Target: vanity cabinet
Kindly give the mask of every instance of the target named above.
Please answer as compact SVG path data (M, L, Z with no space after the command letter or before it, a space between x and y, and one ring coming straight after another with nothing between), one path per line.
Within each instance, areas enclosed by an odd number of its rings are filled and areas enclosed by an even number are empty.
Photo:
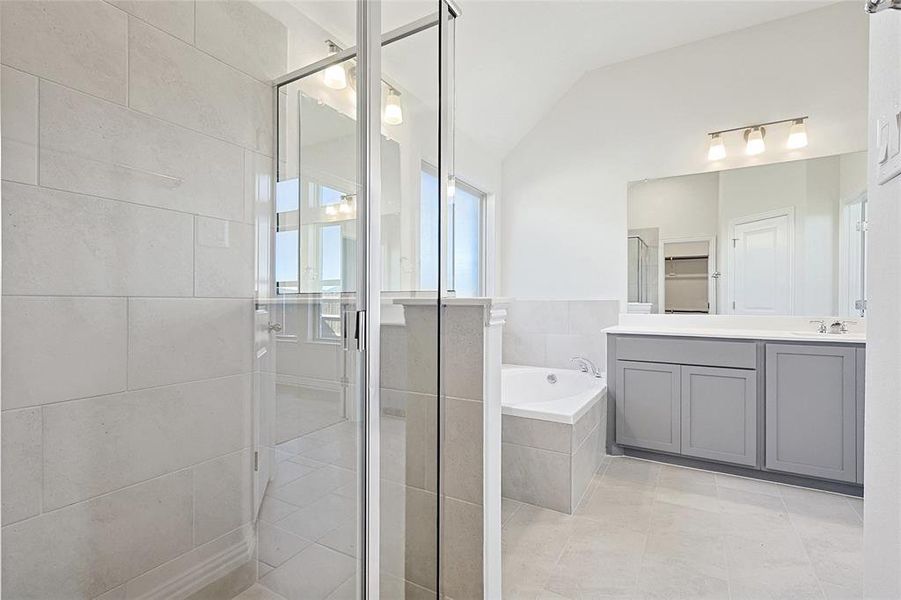
M857 349L841 345L803 345L768 343L766 347L766 469L847 482L858 482L858 420Z
M678 453L680 449L681 369L680 365L619 360L617 364L618 393L616 400L616 418L617 440L621 444L661 451Z
M730 472L854 493L863 477L864 346L858 343L820 343L808 340L727 339L623 334L608 336L608 401L611 412L608 419L611 451L696 465L717 463Z
M681 371L681 454L689 456L748 466L757 466L757 398L756 371L740 369L691 366L682 366Z
M624 336L615 339L616 375L615 379L616 441L621 445L749 466L757 466L757 385L756 381L757 347L755 343L744 341L638 337Z

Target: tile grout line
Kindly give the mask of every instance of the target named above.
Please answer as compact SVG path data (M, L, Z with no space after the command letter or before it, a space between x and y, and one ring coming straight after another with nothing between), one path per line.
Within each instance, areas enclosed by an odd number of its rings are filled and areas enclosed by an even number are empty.
M815 579L822 598L827 598L820 575L817 571L809 550L807 543L795 524L791 511L789 510L784 498L780 491L780 501L785 509L786 515L794 533L800 542L806 556Z

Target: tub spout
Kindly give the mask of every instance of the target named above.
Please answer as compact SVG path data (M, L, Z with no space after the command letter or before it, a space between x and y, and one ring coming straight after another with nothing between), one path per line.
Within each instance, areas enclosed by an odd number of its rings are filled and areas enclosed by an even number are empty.
M581 356L576 356L571 359L571 362L578 366L579 370L584 373L588 373L597 378L601 378L602 374L596 365L590 360Z

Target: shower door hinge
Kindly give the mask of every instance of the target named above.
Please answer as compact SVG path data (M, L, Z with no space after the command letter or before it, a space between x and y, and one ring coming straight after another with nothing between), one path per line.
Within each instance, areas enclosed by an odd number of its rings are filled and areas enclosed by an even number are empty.
M856 223L856 231L862 232L866 232L868 229L868 224L867 220L861 220Z
M254 451L253 456L253 468L254 472L258 472L259 470L259 451Z

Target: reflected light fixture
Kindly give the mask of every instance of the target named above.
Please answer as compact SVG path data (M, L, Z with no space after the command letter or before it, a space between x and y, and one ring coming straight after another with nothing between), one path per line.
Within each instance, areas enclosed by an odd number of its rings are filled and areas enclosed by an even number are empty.
M338 212L344 215L349 215L353 213L353 208L351 205L350 201L353 197L349 195L344 195L341 197L341 201L338 207Z
M335 64L326 68L323 74L324 83L331 89L341 90L347 88L347 76L345 68L343 64ZM326 40L329 50L329 56L335 56L340 50L337 44L330 40Z
M326 206L325 211L327 216L336 216L338 212L338 208L333 204Z
M384 111L384 122L390 125L400 125L403 121L403 115L402 106L400 100L400 93L394 88L389 86Z
M764 138L766 131L764 127L753 127L745 131L744 135L746 142L746 148L745 153L750 156L758 155L764 152L766 148Z
M716 133L711 135L708 152L708 160L712 161L723 160L726 156L726 151L724 141L720 133Z
M806 147L808 144L808 140L805 119L795 119L789 131L789 135L786 146L789 149L800 149Z

